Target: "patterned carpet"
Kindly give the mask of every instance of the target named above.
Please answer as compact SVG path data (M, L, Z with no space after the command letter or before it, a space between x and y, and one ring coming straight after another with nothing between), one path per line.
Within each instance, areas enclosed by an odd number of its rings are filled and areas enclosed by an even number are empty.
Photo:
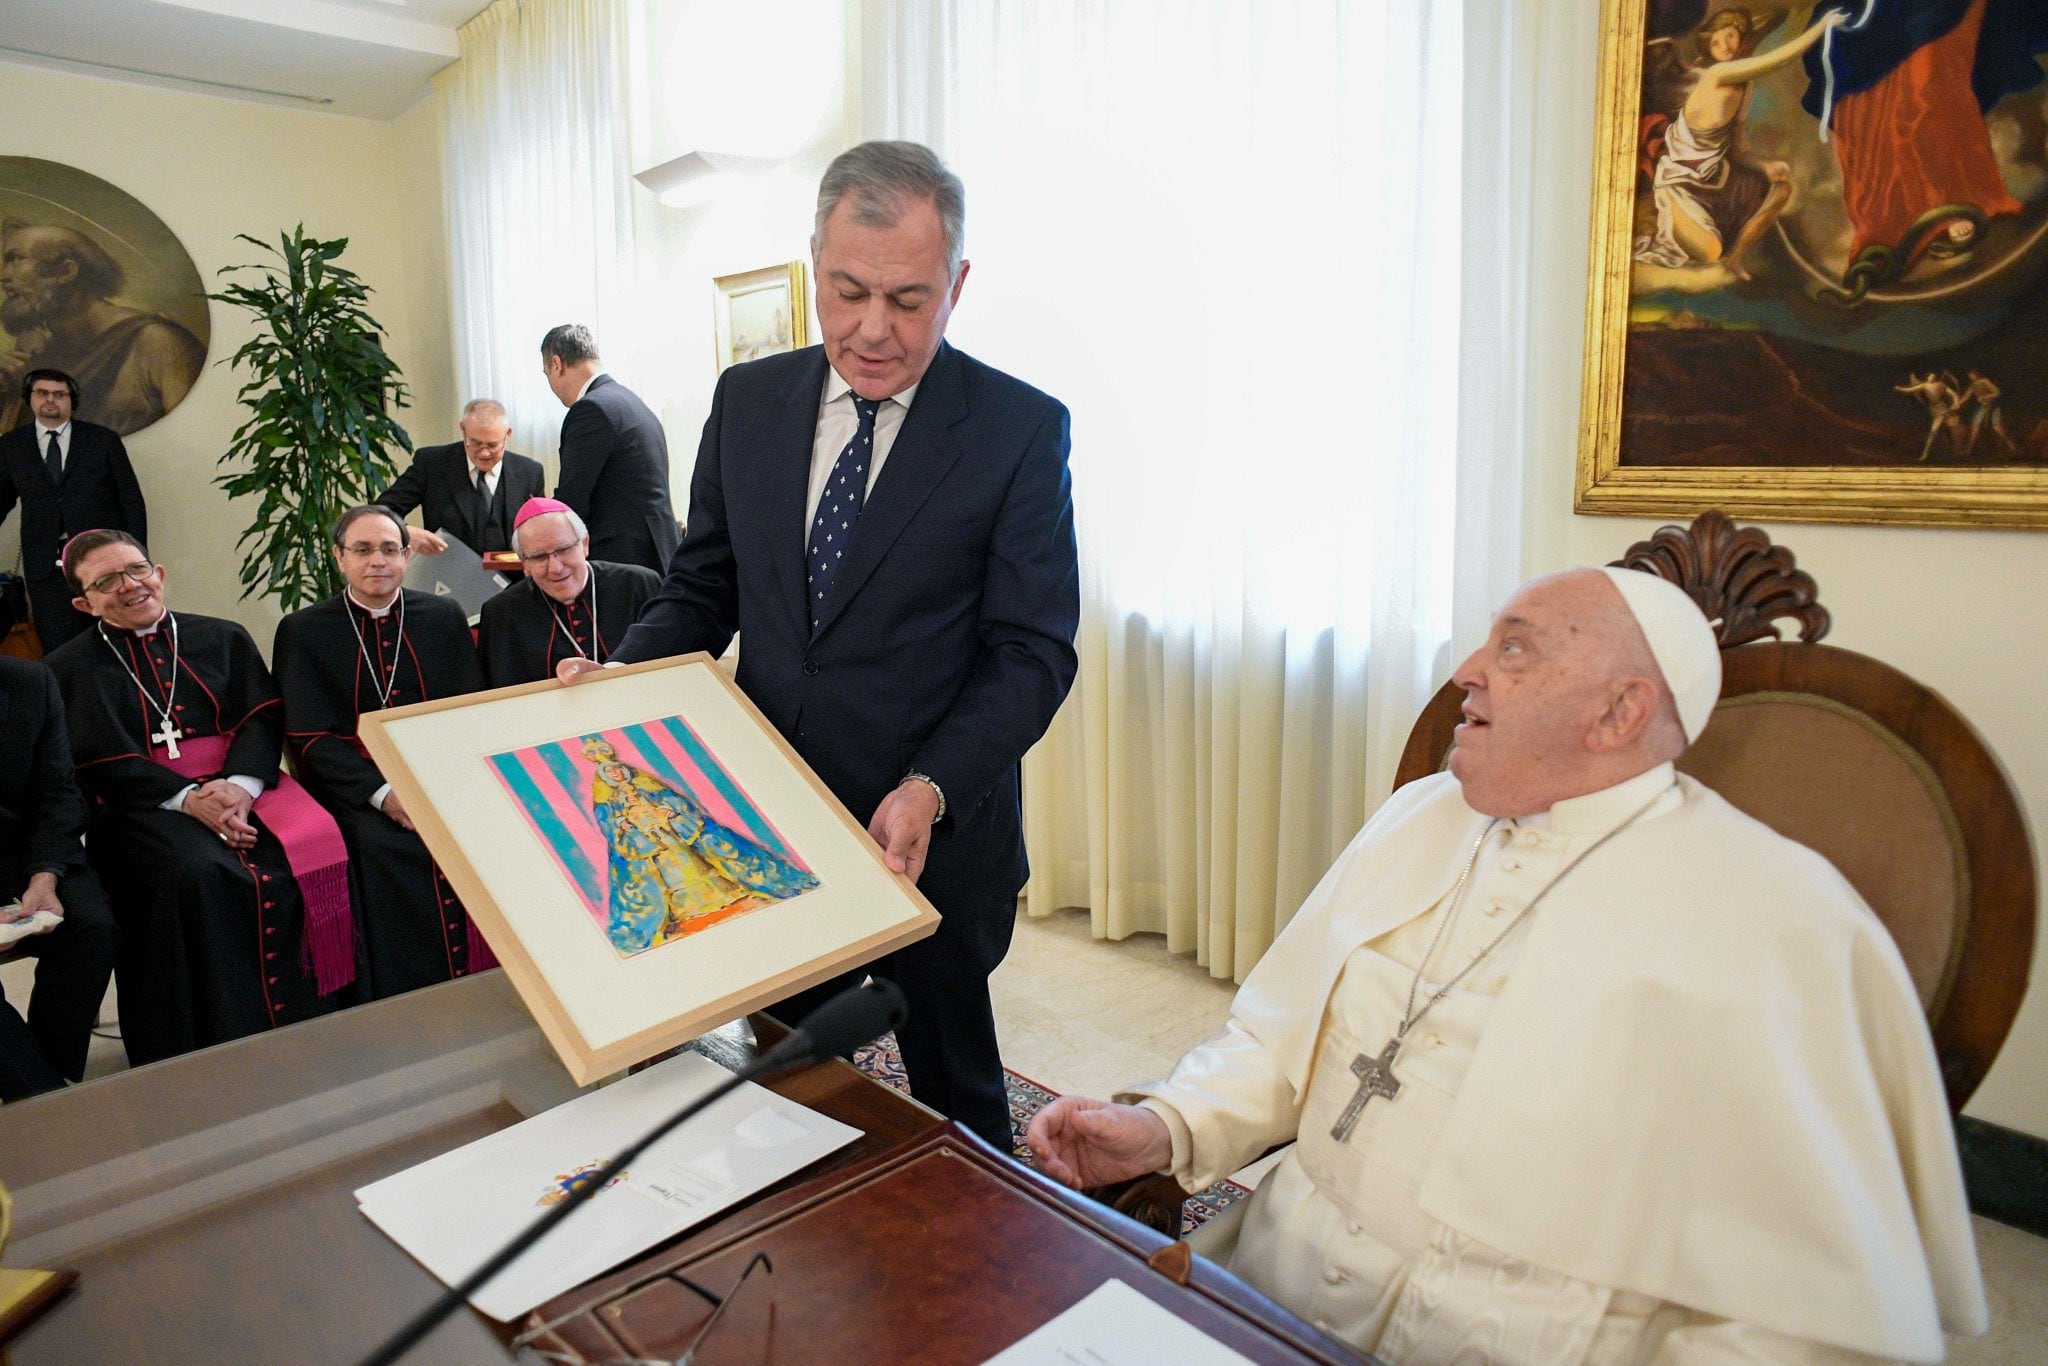
M1012 1124L1017 1137L1015 1156L1029 1166L1033 1158L1021 1139L1034 1115L1059 1094L1006 1068L1005 1081ZM908 1095L910 1089L893 1033L855 1052L854 1064L872 1077ZM1190 1197L1183 1206L1183 1236L1250 1193L1247 1188L1226 1179Z

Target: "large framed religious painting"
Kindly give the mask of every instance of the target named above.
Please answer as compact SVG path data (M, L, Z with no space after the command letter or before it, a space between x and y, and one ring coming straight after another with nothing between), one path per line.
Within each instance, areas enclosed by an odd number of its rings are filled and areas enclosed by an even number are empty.
M933 932L939 917L909 881L887 869L875 844L711 658L702 654L615 669L570 688L548 681L373 713L362 719L361 738L571 1075L584 1084Z
M799 349L807 344L807 271L804 261L796 260L780 265L714 278L714 337L718 370L722 371L733 364Z
M33 157L0 156L0 432L27 420L20 381L31 368L52 368L69 373L79 387L75 416L127 435L155 423L179 404L202 373L211 337L208 306L199 271L175 233L151 210L124 190L75 167Z
M1770 520L2048 527L2048 31L2043 0L1843 0L1787 6L1707 0L1603 0L1592 251L1576 506L1587 513L1687 516L1708 507Z

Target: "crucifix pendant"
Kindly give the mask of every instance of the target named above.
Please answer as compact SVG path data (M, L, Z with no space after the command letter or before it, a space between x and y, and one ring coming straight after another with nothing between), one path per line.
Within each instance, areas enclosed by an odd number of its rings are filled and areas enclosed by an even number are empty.
M1392 1073L1392 1066L1403 1041L1398 1037L1389 1040L1377 1059L1361 1053L1353 1062L1350 1070L1359 1078L1360 1086L1331 1130L1331 1137L1339 1142L1345 1141L1370 1099L1378 1097L1394 1099L1402 1086Z
M177 741L183 737L183 732L173 725L171 718L167 714L163 719L157 731L152 733L150 737L153 741L166 747L168 757L173 760L181 758Z

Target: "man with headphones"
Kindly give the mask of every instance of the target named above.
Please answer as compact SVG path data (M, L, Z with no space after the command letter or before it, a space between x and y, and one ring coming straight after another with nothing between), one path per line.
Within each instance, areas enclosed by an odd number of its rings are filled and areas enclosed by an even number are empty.
M80 396L77 382L63 371L41 368L27 372L19 392L33 420L0 437L0 522L20 503L23 509L20 547L33 615L45 652L52 651L85 629L93 619L72 607L73 592L59 565L62 548L71 537L91 529L121 530L147 543L147 515L143 496L120 436L111 429L72 417Z

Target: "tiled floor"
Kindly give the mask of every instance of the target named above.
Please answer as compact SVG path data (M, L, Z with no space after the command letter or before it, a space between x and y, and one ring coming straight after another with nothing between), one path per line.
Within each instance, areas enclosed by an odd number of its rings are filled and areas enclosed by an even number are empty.
M1063 912L1037 921L1020 915L1011 953L993 979L993 994L1006 1063L1056 1092L1105 1096L1127 1084L1164 1075L1183 1051L1221 1026L1235 987L1212 978L1189 957L1169 955L1160 936L1144 934L1119 943L1092 940L1084 912ZM1985 1337L1957 1342L1949 1359L1961 1366L2026 1366L2048 1362L2048 1240L1981 1218L1975 1222L1992 1314L1992 1330ZM0 967L0 979L11 1002L26 1002L34 964L25 958ZM95 1038L88 1065L89 1079L126 1066L118 1041ZM114 1019L114 998L110 991L102 1019ZM1256 1185L1257 1171L1239 1178Z
M1020 915L1011 953L993 979L995 1006L1007 1065L1056 1091L1105 1096L1127 1084L1164 1075L1183 1051L1222 1025L1234 987L1214 980L1190 958L1168 955L1161 935L1140 935L1119 943L1092 940L1086 912L1070 911L1035 921ZM1992 1319L1991 1331L1982 1338L1957 1340L1948 1359L1959 1366L2028 1366L2048 1362L2048 1240L1993 1221L1975 1220Z

